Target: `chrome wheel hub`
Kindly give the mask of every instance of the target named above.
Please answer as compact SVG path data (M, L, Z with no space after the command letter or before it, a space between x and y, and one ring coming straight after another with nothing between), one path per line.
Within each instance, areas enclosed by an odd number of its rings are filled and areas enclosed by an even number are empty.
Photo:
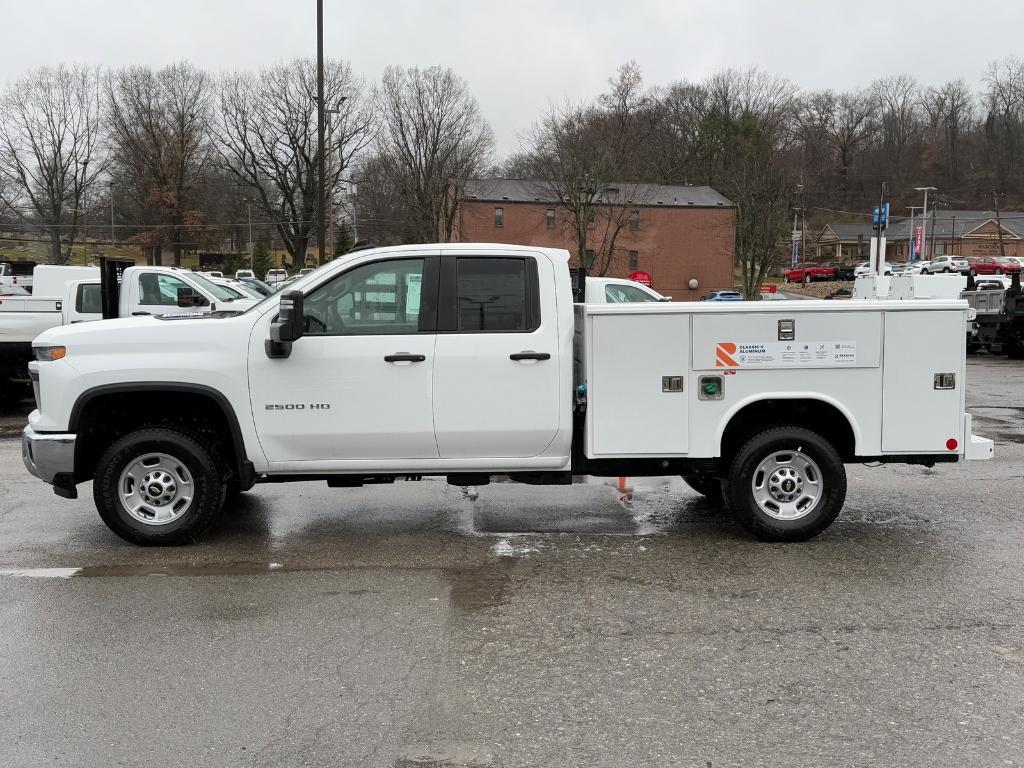
M193 502L194 486L192 477L186 466L176 458L162 453L149 453L134 459L122 472L119 483L120 498L124 508L133 519L148 525L164 525L178 519L189 510Z
M758 507L767 515L777 520L796 520L810 514L822 499L824 487L820 471L814 460L798 450L775 451L760 463L754 473L751 490Z

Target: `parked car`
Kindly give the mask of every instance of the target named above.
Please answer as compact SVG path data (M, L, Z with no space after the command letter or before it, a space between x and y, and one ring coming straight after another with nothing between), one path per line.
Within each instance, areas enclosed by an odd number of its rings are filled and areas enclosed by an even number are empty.
M980 257L967 257L967 261L969 266L969 274L974 275L993 275L1012 274L1020 271L1020 265L1008 259L996 257L978 256Z
M856 266L854 271L856 277L860 277L870 275L872 272L870 262L862 262ZM892 276L894 273L894 269L890 263L886 262L883 269L883 275L888 276Z
M904 274L926 274L929 266L931 262L927 260L921 260L919 261L909 262L905 270Z
M791 269L786 269L782 274L782 280L788 283L813 283L816 281L829 280L833 279L836 273L834 269L829 266L808 262L804 264L799 264Z
M315 268L306 267L299 270L298 275L303 276L311 273L315 271Z
M206 277L211 278L224 278L223 272L219 270L214 270L210 271L200 271L197 273Z
M255 279L255 272L251 269L241 269L236 271L235 276L235 280L250 279Z
M825 266L815 263L804 263L783 272L784 281L789 283L796 282L810 283L816 281L829 280L834 278L834 271L832 267Z
M280 268L273 268L268 271L265 276L265 281L267 284L277 288L279 284L289 279L289 276L287 270Z
M962 257L946 255L936 257L930 261L925 273L929 274L948 273L960 272L965 275L969 273L970 267L968 260Z
M238 281L248 285L262 295L267 296L275 292L275 289L266 283L254 277L243 277L239 278L236 278Z
M833 278L837 280L853 280L855 276L854 272L855 268L855 264L836 261L828 261L820 263L822 267L830 267L833 271Z
M743 301L743 294L734 290L720 290L718 291L713 291L701 300L705 301Z
M585 285L585 303L622 303L671 301L663 296L649 287L628 279L599 277L587 277Z

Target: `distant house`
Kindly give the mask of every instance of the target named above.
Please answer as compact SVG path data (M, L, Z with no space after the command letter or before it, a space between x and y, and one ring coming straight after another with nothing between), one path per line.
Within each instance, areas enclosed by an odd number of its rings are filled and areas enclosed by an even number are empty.
M669 186L639 183L608 184L605 203L626 215L617 217L623 223L616 236L614 251L606 275L624 278L637 271L650 273L655 289L678 300L695 299L711 290L734 286L735 205L715 190L705 186ZM458 242L504 243L565 248L575 259L578 246L565 209L561 207L549 181L516 179L478 179L465 182L455 219L453 239ZM596 248L603 250L607 230L598 223L591 232ZM689 288L691 279L697 281L697 289Z
M815 254L815 260L842 261L846 262L867 260L869 256L870 241L874 234L874 230L870 223L831 223L825 225L814 242Z
M1001 212L998 219L994 211L948 210L940 209L929 215L925 232L927 241L922 244L922 252L917 258L931 258L942 255L981 256L1000 256L1000 224L1002 232L1002 246L1005 256L1024 257L1024 212L1009 211ZM922 224L921 217L916 217L913 222L913 230L910 219L904 219L891 225L887 232L887 258L898 260L908 259L910 241L914 229Z

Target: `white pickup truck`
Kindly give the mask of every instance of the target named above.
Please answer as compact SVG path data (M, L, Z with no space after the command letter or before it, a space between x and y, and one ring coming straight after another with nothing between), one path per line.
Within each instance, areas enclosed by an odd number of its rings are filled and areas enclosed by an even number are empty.
M34 271L35 287L31 296L0 296L0 399L25 395L29 383L27 365L33 358L31 345L34 338L49 328L103 318L104 314L101 291L101 271L100 267L40 265ZM256 299L212 281L196 273L171 267L130 266L124 269L118 290L111 292L112 305L106 313L107 318L176 313L207 313L220 309L245 309L257 303Z
M22 437L26 468L65 497L76 498L78 484L91 480L99 515L116 534L143 545L190 542L217 518L227 497L261 482L324 480L331 486L348 487L409 476L444 476L455 485L484 485L494 474L533 484L569 484L576 473L601 476L680 475L698 491L729 506L742 527L766 540L802 540L822 532L838 516L846 494L845 462L939 463L992 457L993 442L973 435L964 400L966 303L960 300L574 304L567 254L564 250L514 246L447 244L361 250L336 260L244 312L194 317L135 318L51 329L36 339L32 370L37 406Z

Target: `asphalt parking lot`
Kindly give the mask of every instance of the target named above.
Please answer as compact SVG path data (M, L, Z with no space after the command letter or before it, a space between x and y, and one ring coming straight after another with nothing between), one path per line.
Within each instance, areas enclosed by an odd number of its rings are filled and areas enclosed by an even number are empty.
M481 488L478 500L437 480L340 491L315 483L257 487L195 546L171 549L133 548L106 530L95 513L87 486L78 501L63 501L23 470L17 440L0 437L0 766L355 766L464 768L470 766L1004 766L1024 763L1024 363L981 355L969 362L968 399L977 431L997 440L995 461L924 468L851 466L847 507L835 526L814 542L791 545L761 544L746 537L722 514L671 478L638 481L631 501L603 482L547 489L500 483Z

